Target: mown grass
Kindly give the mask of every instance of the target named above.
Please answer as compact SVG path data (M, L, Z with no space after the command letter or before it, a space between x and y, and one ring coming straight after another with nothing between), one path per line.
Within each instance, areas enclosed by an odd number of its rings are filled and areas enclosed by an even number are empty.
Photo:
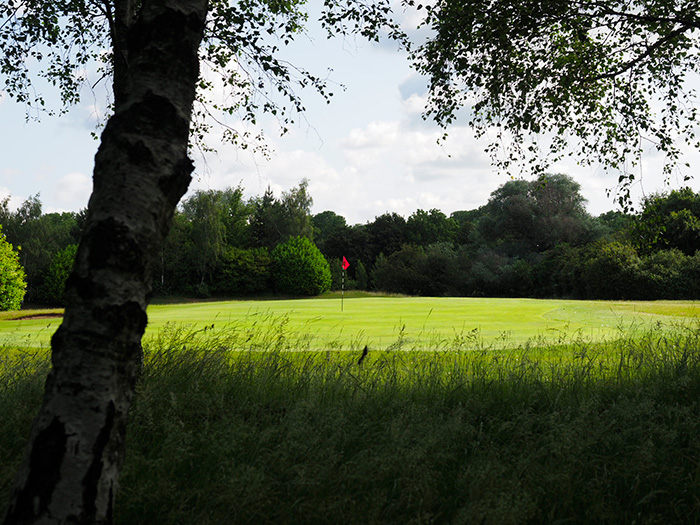
M283 318L271 318L269 323L245 332L240 326L200 329L172 324L145 342L146 360L129 426L128 452L117 502L116 521L121 524L158 523L200 524L243 523L691 523L700 521L700 328L694 324L645 328L602 342L569 335L547 347L534 340L503 351L485 342L475 331L441 342L435 352L399 337L384 349L371 348L360 366L360 343L346 346L344 351L313 351L313 340L288 333ZM0 383L0 471L3 503L34 411L38 405L46 364L38 357L5 364Z
M294 337L313 336L318 351L339 342L357 340L374 347L386 347L400 337L422 348L432 348L432 342L476 331L490 344L507 339L508 343L523 344L534 338L557 339L561 333L571 334L580 333L592 340L608 338L618 332L620 325L666 323L695 318L700 312L700 303L689 301L636 302L471 298L383 297L347 297L341 312L340 297L332 298L285 300L217 301L151 305L148 310L149 322L147 336L155 335L170 323L185 323L198 330L215 323L216 329L233 324L253 331L270 317L285 317L287 335ZM46 346L62 319L46 314L60 314L60 310L0 313L0 346Z

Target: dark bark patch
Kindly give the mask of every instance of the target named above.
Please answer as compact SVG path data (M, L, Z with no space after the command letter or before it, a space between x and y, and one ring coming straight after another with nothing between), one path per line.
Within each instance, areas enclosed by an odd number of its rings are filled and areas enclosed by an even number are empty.
M160 177L158 184L160 190L168 199L169 203L174 207L187 190L191 181L191 173L195 170L192 162L189 158L184 157L175 165L172 173L165 176ZM169 227L171 216L167 222Z
M147 323L147 315L143 308L136 301L130 301L123 304L99 307L94 310L93 317L98 323L109 327L109 333L118 334L125 331L138 334L139 338L145 330Z
M193 46L193 42L199 43L204 27L204 19L194 13L188 14L172 9L166 8L153 18L141 21L131 27L128 40L129 56L149 55L149 62L156 71L160 69L168 76L174 65L169 59L174 56L178 57L177 67L182 70L177 73L196 75L199 69L199 62L196 54L191 51L199 46Z
M149 147L142 141L129 142L121 141L123 143L124 149L128 155L128 160L131 165L143 167L150 167L155 165L155 156Z
M66 282L66 294L67 298L66 302L70 303L70 291L75 290L79 297L85 300L104 297L107 293L104 286L91 279L78 277L75 273L71 273Z
M93 448L93 460L83 481L83 500L85 516L94 519L97 514L96 504L98 487L103 473L105 452L110 442L116 412L114 402L110 401L106 408L106 412L105 421L98 435Z
M54 417L50 424L39 432L33 443L29 464L29 474L26 482L18 493L14 501L14 506L9 509L4 522L20 524L32 523L37 516L44 515L50 503L53 493L60 480L60 471L66 451L67 441L65 426L58 417Z
M125 120L120 125L127 128L133 133L146 137L151 137L161 140L166 136L175 140L186 140L189 134L189 122L177 110L173 102L166 97L147 91L140 100L135 102L127 109L121 113L120 118ZM136 143L128 146L129 160L138 165L149 165L155 161L151 152L144 143Z
M83 243L89 247L89 266L93 269L113 268L134 275L142 276L145 272L145 257L143 251L134 237L134 233L126 225L111 217L100 221L84 235Z

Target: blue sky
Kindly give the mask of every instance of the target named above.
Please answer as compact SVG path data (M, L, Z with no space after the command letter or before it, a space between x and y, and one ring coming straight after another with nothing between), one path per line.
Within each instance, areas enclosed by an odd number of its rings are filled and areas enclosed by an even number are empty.
M305 99L306 115L281 138L272 119L260 120L273 153L270 160L219 143L220 130L214 130L209 140L219 153L196 157L197 170L190 190L220 188L242 184L247 196L261 195L269 184L277 195L307 178L314 203L313 214L330 209L343 216L352 224L366 222L387 211L407 216L417 209L438 208L449 215L452 211L475 208L487 202L490 193L509 179L493 169L484 151L486 141L476 141L471 130L459 124L449 129L450 137L442 146L436 143L443 130L421 118L427 82L410 69L406 56L391 43L369 44L361 40L327 39L311 26L309 34L284 52L290 61L323 76L328 73L333 81L344 85L346 90L337 89L330 105L310 91ZM28 196L40 193L45 212L77 210L85 206L90 195L92 162L98 144L90 135L97 121L95 112L105 101L99 87L96 94L88 93L82 104L63 117L43 117L41 122L25 122L25 110L6 95L0 95L0 197L11 194L14 207ZM600 167L581 167L571 161L550 170L570 174L580 183L591 213L598 214L615 208L605 189L614 188L618 174L605 173ZM664 189L660 158L650 153L642 163L643 183L634 187L634 197ZM700 166L700 156L694 152L686 158L694 166ZM403 15L406 28L414 28L418 19ZM700 177L690 183L695 190L700 191ZM672 188L681 185L675 176L670 180Z

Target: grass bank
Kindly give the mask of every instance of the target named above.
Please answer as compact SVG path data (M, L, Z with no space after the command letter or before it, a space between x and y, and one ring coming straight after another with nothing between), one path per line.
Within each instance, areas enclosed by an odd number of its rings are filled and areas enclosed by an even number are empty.
M368 353L360 365L361 350L287 352L306 343L281 327L276 333L267 328L248 334L261 345L245 351L236 350L241 332L237 329L215 331L171 326L146 342L146 362L129 425L128 454L117 499L117 524L322 523L527 523L580 522L692 523L700 521L700 330L695 326L654 327L601 342L574 336L552 348L533 341L504 351L485 345L467 352L458 346L434 352L416 351L401 342ZM4 501L34 411L38 406L46 366L41 357L21 356L3 366L0 384L0 504Z

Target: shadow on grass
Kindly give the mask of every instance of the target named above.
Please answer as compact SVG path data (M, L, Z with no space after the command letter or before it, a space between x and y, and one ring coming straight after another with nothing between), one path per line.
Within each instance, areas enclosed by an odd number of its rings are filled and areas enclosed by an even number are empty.
M233 327L194 331L173 325L145 343L146 363L129 423L128 452L117 500L116 521L123 524L156 523L502 523L585 522L690 523L700 521L698 462L700 455L700 329L694 325L622 335L615 341L592 344L575 337L549 348L535 342L501 351L478 345L478 334L463 334L437 352L407 348L400 339L387 349L371 349L359 365L362 349L354 346L341 351L290 351L312 347L307 339L289 339L281 319L272 319L249 333ZM14 468L26 431L39 402L45 366L31 365L4 366L0 404L3 415L0 473ZM1 501L6 501L9 480L3 473Z

